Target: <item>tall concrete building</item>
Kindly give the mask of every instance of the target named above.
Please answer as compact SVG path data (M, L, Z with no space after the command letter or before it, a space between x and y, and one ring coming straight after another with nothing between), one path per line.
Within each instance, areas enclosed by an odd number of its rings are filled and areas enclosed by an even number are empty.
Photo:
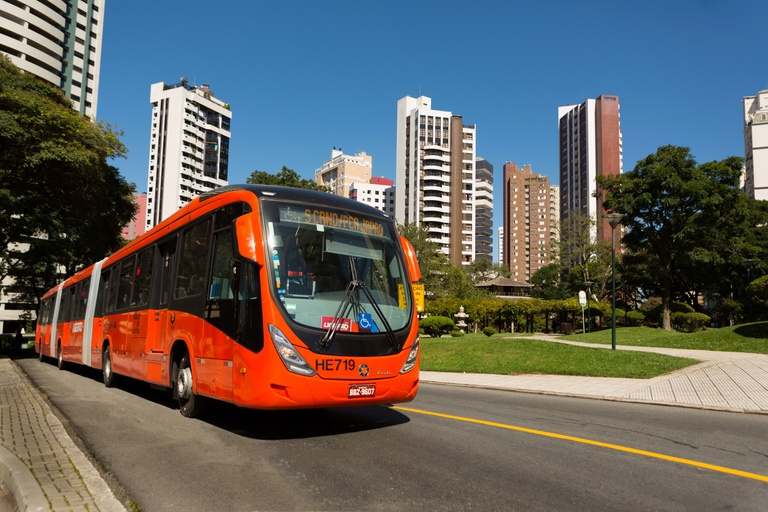
M67 98L71 100L73 108L92 119L96 117L105 0L1 0L0 5L0 52L9 57L15 66L61 89ZM0 283L0 334L13 334L26 325L25 312L30 309L30 305L19 302L19 295L11 290L14 282L9 278L4 278ZM13 249L25 253L29 249L25 243Z
M146 230L150 229L202 193L228 184L228 164L230 137L230 126L232 115L229 105L214 97L208 85L189 86L183 78L181 84L167 85L163 82L152 84L150 94L152 110L147 196Z
M101 53L103 37L105 0L5 0L0 3L0 52L7 54L16 66L62 89L73 105L81 114L96 119Z
M745 192L752 198L760 200L768 200L768 90L761 90L754 96L744 97L742 102L744 117L745 173Z
M476 158L476 173L474 186L475 192L474 208L475 216L475 259L485 259L492 262L493 222L493 164L482 158Z
M441 250L454 265L467 264L476 258L475 191L476 126L464 124L462 117L447 111L432 110L431 98L424 96L417 98L407 96L398 100L397 115L396 161L396 218L399 223L425 226L430 235L430 239L438 244Z
M552 188L548 177L533 173L529 164L521 168L513 162L507 162L503 168L503 237L502 263L510 269L512 279L519 281L528 281L535 272L552 262Z
M559 143L560 155L560 213L562 221L572 214L588 215L597 223L591 236L592 240L611 241L611 227L603 217L602 199L593 197L597 190L596 175L619 175L622 171L622 138L620 126L620 109L618 96L602 95L595 99L590 99L579 105L560 106L558 110Z
M327 187L336 195L349 198L351 185L369 183L372 176L372 157L363 152L352 155L345 155L341 150L334 147L332 151L331 158L315 171L315 182L319 185Z

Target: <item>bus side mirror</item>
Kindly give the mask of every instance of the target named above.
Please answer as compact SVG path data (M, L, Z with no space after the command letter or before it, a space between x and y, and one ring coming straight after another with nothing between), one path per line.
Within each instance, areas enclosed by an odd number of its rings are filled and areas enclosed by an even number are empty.
M237 249L237 253L242 257L256 263L260 266L264 266L264 252L263 243L261 235L261 227L259 215L255 212L251 212L238 217L235 221L235 237Z
M411 243L404 237L400 235L400 240L406 260L410 276L412 282L418 282L421 278L421 274L415 251Z

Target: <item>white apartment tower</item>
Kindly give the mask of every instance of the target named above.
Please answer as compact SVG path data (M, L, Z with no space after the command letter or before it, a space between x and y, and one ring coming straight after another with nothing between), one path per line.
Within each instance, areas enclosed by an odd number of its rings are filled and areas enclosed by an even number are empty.
M103 29L105 0L3 0L0 4L0 52L8 55L14 65L62 89L67 97L73 102L73 108L95 120L96 116Z
M372 157L363 152L352 155L345 155L341 150L334 147L332 151L331 158L315 171L315 183L328 188L333 194L348 198L350 197L350 187L354 184L362 184L370 182L372 175Z
M160 82L151 85L150 100L153 106L148 175L146 229L150 229L202 193L228 184L228 157L229 153L231 113L229 105L214 97L207 84L197 87L188 85L185 78L180 84L170 85Z
M446 111L432 110L431 98L423 96L416 98L407 96L398 100L396 154L396 220L401 223L427 227L431 239L438 244L441 250L454 265L467 264L476 258L475 244L476 234L475 190L476 126L465 126L461 117Z
M768 200L768 90L761 90L755 96L743 97L745 161L745 192L752 198L759 200Z

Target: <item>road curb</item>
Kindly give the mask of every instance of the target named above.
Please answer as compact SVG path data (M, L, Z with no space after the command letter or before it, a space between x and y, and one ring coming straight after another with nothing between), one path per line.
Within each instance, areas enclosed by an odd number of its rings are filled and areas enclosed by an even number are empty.
M0 445L0 479L15 499L19 511L50 511L51 509L42 489L34 476L28 467L15 455L2 445Z

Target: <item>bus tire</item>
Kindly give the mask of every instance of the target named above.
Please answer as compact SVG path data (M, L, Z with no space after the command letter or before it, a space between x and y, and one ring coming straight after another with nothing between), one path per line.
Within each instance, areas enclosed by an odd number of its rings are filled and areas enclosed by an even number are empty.
M103 380L105 387L110 388L114 386L116 380L116 376L113 370L110 351L108 345L103 352L102 362Z
M193 384L194 380L189 355L184 353L178 365L178 370L176 374L176 380L174 394L177 395L180 411L183 416L190 418L196 418L202 416L205 411L207 403L207 398L193 393Z
M59 370L63 370L65 367L65 362L63 356L63 350L61 345L60 342L57 346L57 366Z

